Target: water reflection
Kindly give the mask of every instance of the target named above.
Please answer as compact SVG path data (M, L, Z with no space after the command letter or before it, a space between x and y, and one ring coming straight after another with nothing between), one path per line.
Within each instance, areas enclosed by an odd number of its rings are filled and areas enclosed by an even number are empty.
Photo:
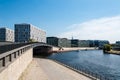
M71 52L62 53L61 55L61 53L57 54L54 54L48 57L48 58L53 59L54 59L61 62L65 64L76 66L80 68L83 68L87 70L98 74L113 80L119 80L120 78L120 56L118 55L108 54L104 54L102 50L87 50L87 51Z

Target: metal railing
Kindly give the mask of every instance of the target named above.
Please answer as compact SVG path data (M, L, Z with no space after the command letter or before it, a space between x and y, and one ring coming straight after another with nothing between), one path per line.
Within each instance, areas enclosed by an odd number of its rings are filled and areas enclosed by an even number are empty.
M91 78L93 80L113 80L99 74L95 73L91 71L89 71L84 68L80 68L79 66L75 65L69 65L71 64L61 62L55 59L50 59L64 66L77 72L78 73L79 73L86 76L87 77Z

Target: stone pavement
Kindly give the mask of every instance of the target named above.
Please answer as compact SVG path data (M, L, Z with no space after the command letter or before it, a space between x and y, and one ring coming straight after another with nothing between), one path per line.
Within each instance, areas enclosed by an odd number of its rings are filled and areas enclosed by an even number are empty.
M90 79L89 78L78 73L63 66L51 60L39 58L34 58L30 65L28 67L25 71L21 76L19 80L92 80Z

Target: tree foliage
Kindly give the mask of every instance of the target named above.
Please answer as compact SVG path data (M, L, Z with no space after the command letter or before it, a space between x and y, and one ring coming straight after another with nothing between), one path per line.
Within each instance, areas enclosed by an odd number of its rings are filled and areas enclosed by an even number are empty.
M35 40L33 39L29 39L29 42L35 42Z
M103 51L110 51L111 49L111 45L109 44L105 44L103 49L105 50Z

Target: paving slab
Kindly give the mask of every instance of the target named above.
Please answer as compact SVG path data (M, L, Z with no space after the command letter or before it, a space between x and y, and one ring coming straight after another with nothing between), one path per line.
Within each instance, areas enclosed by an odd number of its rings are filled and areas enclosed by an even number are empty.
M76 72L61 65L53 61L48 59L38 58L34 58L32 62L25 71L22 75L20 79L18 80L91 80L91 79L83 75Z

